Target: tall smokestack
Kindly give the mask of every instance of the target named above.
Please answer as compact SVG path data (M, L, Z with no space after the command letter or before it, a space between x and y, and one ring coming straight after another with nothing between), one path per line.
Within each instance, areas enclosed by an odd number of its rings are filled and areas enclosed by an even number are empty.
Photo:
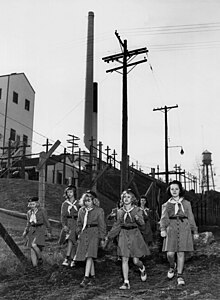
M94 47L94 13L89 11L88 16L88 26L87 47L87 51L86 72L86 76L85 99L85 103L84 126L84 142L87 149L90 149L91 142L91 138L93 138L95 143L97 143L97 84L93 84L93 69Z

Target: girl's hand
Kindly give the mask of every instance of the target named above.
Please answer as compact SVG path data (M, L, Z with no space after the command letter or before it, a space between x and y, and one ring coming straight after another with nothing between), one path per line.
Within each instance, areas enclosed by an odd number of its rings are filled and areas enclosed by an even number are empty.
M161 231L161 237L165 238L167 236L167 232L164 230L165 231Z
M47 236L50 240L52 236L52 234L48 232L47 235Z
M101 243L100 243L103 250L106 246L106 240L101 240Z
M194 234L193 237L195 240L199 238L199 234Z
M109 240L108 241L108 237L104 237L106 238L103 240L101 240L101 246L103 250L107 245Z
M65 225L63 228L63 229L66 233L68 231L68 227Z
M137 215L135 215L134 218L137 222L139 220L139 216Z

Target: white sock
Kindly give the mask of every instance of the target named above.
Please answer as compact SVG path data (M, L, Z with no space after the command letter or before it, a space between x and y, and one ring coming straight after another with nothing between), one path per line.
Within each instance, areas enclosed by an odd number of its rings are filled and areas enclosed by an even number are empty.
M145 271L145 266L143 264L142 270L140 267L139 270L142 271L140 272Z

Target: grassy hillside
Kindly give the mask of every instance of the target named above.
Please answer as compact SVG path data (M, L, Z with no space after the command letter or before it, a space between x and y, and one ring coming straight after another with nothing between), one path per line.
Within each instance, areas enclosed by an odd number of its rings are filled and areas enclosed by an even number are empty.
M10 210L14 210L19 212L26 213L28 208L27 207L27 201L29 197L36 196L38 195L38 181L33 181L21 179L0 179L0 208L2 208ZM52 184L46 183L45 189L46 191L45 201L45 205L49 218L52 218L58 220L60 219L60 213L61 205L64 200L63 193L66 186L62 185ZM100 200L101 206L104 210L107 215L115 205L115 202L107 197L99 193L97 193ZM79 198L86 189L87 188L83 188L78 191L78 196Z

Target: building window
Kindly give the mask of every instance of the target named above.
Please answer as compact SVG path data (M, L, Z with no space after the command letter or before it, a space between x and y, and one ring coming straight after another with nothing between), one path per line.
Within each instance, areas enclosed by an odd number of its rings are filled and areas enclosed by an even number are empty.
M17 104L18 104L18 93L14 92L13 93L13 102Z
M24 145L28 145L28 136L24 135L23 136L23 143Z
M2 99L2 88L0 88L0 99Z
M16 130L15 130L11 128L10 133L10 140L15 141L16 135Z
M25 110L29 111L30 109L30 101L26 99L25 100Z

